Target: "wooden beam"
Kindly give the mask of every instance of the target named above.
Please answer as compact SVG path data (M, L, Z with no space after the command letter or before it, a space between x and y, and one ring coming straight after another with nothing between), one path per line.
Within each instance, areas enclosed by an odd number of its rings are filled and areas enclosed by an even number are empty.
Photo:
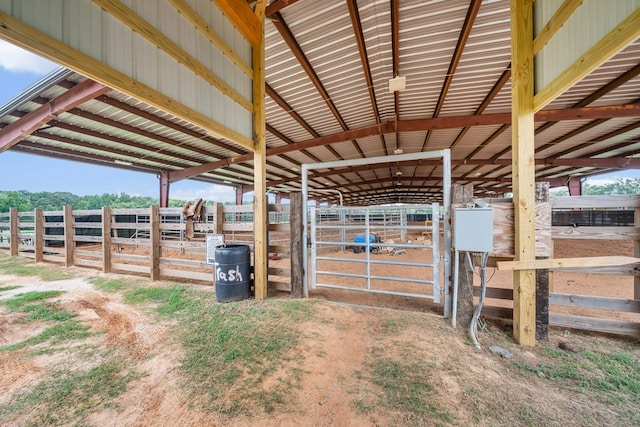
M249 149L253 149L253 140L235 131L188 107L119 71L103 64L96 59L78 50L72 48L60 41L27 25L23 22L5 13L0 11L0 35L12 43L59 63L90 78L125 94L142 100L150 105L200 127L211 134L228 140Z
M222 78L217 75L204 65L195 57L191 55L187 52L174 41L158 30L125 5L120 0L92 0L101 8L143 37L149 42L168 55L193 72L205 81L217 89L226 96L250 112L252 107L251 101L242 95Z
M552 198L552 205L553 209L567 209L586 208L590 209L625 208L627 207L640 208L640 195L634 194L624 195L599 195L575 197L556 197Z
M561 313L550 313L550 325L563 328L570 328L601 332L636 336L640 336L640 323L633 321L624 321L609 319L581 316Z
M227 16L230 21L236 28L247 40L254 48L261 46L263 35L263 21L259 20L252 9L246 2L238 0L215 0L215 2L222 12Z
M640 36L640 8L638 8L586 52L545 87L540 90L534 97L534 109L537 111L543 108L592 71L621 50Z
M638 277L634 277L634 299L640 300L640 277L636 276ZM634 210L634 225L640 229L640 207L636 206ZM640 257L640 237L634 240L634 257Z
M254 279L255 299L260 300L267 298L268 272L268 222L266 176L266 159L267 155L266 142L265 96L265 53L264 38L260 37L261 43L254 45L253 52L253 116L254 138L254 228ZM263 30L263 20L260 28Z
M36 262L43 262L44 246L44 236L45 232L44 223L44 216L42 208L36 208L34 211L34 253Z
M168 0L174 7L181 14L209 40L216 47L250 78L253 78L253 74L251 66L244 61L233 49L233 48L223 40L205 20L201 18L199 14L188 4L186 0Z
M549 313L549 294L550 272L548 269L537 269L535 273L536 287L536 298L535 302L536 314L536 340L548 341ZM547 206L546 212L549 214L542 216L536 215L536 220L541 220L545 223L543 227L536 226L536 239L540 241L548 239L549 253L546 258L538 258L547 260L553 251L553 244L551 238L551 207L549 203L549 183L541 182L536 183L535 198L536 207Z
M471 267L466 256L462 253L458 253L458 279L457 308L457 322L464 328L468 328L471 322L474 313L473 284L474 274L470 271ZM468 203L473 202L474 192L474 187L470 184L465 185L452 185L451 192L451 212L454 212L457 207L466 207Z
M299 0L275 0L270 3L266 8L265 13L266 16L271 16L278 12L282 9L297 2Z
M74 218L71 206L67 205L63 207L64 241L64 259L65 267L69 267L74 265L74 252L75 248L74 235L75 230L74 225Z
M540 31L534 39L533 50L534 55L538 53L555 34L565 23L577 8L582 4L583 0L565 0L556 11L554 14Z
M16 207L9 207L9 238L10 242L9 251L10 256L17 256L19 251L19 219L18 212Z
M305 264L303 261L303 238L302 209L304 208L302 200L302 194L299 192L292 192L290 195L290 272L291 294L291 298L302 298L303 294L303 278L306 273Z
M112 235L111 237L112 229L111 225L112 223L112 213L111 208L107 206L103 206L102 211L102 273L111 273L112 253Z
M533 0L511 0L512 99L512 152L513 190L515 241L515 260L520 261L535 261L535 199L534 118L533 100L534 80L533 55ZM514 301L513 320L514 336L518 343L525 346L536 346L536 318L535 303L536 297L535 270L529 269L514 271Z
M640 258L624 256L603 256L599 257L562 258L539 259L508 261L501 261L497 262L497 270L512 270L516 271L521 270L549 269L566 268L600 267L613 266L619 266L638 263L640 262Z
M268 0L256 0L255 3L254 9L254 13L261 25L262 25L264 20L265 16L267 1ZM262 40L263 36L263 34L261 31L260 33L260 37Z
M37 129L58 115L73 108L110 90L109 88L99 83L90 80L86 80L15 121L0 130L0 152L6 151Z
M160 280L160 267L161 247L160 224L160 211L158 205L152 205L149 212L150 218L150 229L149 233L150 241L150 266L149 270L150 276L150 280L155 281Z

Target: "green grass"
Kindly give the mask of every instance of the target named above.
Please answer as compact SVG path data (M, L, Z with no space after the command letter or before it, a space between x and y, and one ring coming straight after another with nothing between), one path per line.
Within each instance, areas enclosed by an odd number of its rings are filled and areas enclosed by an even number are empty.
M291 318L302 315L286 301L276 301L260 304L248 301L228 304L204 303L182 325L183 330L182 341L185 352L182 368L198 393L208 394L214 407L224 413L232 415L251 413L252 407L257 404L268 414L284 406L291 389L300 387L301 375L296 373L297 365L287 369L288 353L298 344L298 333ZM263 381L283 368L273 386L267 390L262 389ZM227 401L224 396L236 396L233 400Z
M395 360L383 357L376 357L369 365L371 382L382 390L382 396L378 398L378 403L390 411L399 412L402 418L398 425L444 425L452 422L452 415L438 403L436 390L430 381L436 368L426 363L415 363L402 360ZM366 405L375 406L371 403L361 402L355 404L361 408Z
M85 418L91 412L109 405L114 399L125 391L128 383L139 375L128 370L124 361L111 356L109 359L86 371L72 371L64 370L55 372L45 380L14 397L11 401L0 409L0 421L9 421L14 420L19 416L28 415L28 425L34 426L49 425L85 425Z
M194 397L207 396L211 410L230 416L253 414L257 408L269 414L290 404L292 390L301 387L302 372L297 365L298 361L290 353L297 345L300 332L296 328L296 323L312 316L312 302L296 300L242 301L222 304L216 302L214 293L190 291L180 285L167 288L153 287L130 290L125 293L125 302L132 304L151 304L159 315L170 316L178 321L176 337L181 342L184 352L181 368L185 377L185 386ZM265 389L262 382L269 377L272 385Z
M23 322L42 321L47 321L62 322L75 317L75 314L62 309L51 303L43 303L39 304L33 304L25 306L22 311L31 314L22 320Z
M72 273L57 266L53 265L47 265L37 264L32 260L24 257L16 256L13 257L2 254L0 257L0 273L22 276L37 276L44 281L54 281L70 279L74 277Z
M60 295L61 291L52 290L50 291L33 291L22 294L19 294L10 299L3 302L4 305L8 307L11 311L15 311L19 309L23 308L28 304L45 300Z
M599 401L608 404L614 404L627 401L640 405L640 353L624 353L590 350L585 350L577 356L571 353L561 352L555 349L543 350L549 357L543 362L533 365L517 361L512 362L522 371L534 373L540 377L553 381L583 394L588 394Z
M47 328L39 334L32 336L25 340L12 344L0 347L0 351L12 351L24 348L28 346L33 346L48 341L52 345L65 341L86 338L92 334L88 331L88 327L72 319L57 323L56 324Z
M1 286L0 288L0 292L8 291L11 290L16 289L21 287L19 286Z
M96 277L92 277L87 280L101 291L110 292L116 292L131 288L137 283L129 279L123 278L112 278Z
M135 289L125 292L124 297L124 301L129 304L153 303L157 305L156 311L160 314L167 315L171 315L175 313L192 307L198 305L198 301L187 290L184 286L175 286L167 288L155 287L148 287Z
M45 300L61 295L61 291L34 291L20 294L2 303L15 313L17 311L30 314L21 320L25 323L35 321L55 322L55 324L47 328L38 334L16 343L0 347L0 351L12 351L39 344L49 340L51 344L74 339L80 339L89 336L88 327L74 320L75 314L62 309L55 304Z

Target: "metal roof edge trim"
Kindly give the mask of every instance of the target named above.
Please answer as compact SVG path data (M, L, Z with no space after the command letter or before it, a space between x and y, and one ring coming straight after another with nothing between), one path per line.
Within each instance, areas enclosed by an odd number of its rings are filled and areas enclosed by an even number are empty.
M14 110L24 103L29 101L43 91L51 87L74 73L74 71L64 67L60 67L46 75L42 78L34 83L15 97L11 99L6 103L0 107L0 117L5 115Z

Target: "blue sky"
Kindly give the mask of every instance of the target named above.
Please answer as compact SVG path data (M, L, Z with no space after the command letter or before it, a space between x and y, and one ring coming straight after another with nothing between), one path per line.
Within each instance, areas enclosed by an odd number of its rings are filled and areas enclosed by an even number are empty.
M86 195L123 192L133 195L159 197L158 179L153 174L137 173L115 168L105 167L55 159L7 151L0 153L0 191L26 190L31 192L44 191L67 191L81 196ZM57 68L55 64L0 40L0 106L4 104L51 71ZM174 199L187 200L202 198L209 201L226 202L235 202L235 191L229 187L186 180L171 184L170 197ZM588 179L589 183L596 185L621 177L638 178L640 174L638 170L627 170L613 174L603 175ZM252 194L246 194L244 199L251 198Z
M26 190L31 192L44 191L61 191L70 192L81 196L86 195L123 192L133 195L159 197L159 181L153 174L139 173L113 168L55 159L39 156L7 151L0 153L0 191ZM58 66L53 63L0 40L0 105L3 105ZM170 199L191 200L202 198L209 201L228 202L235 202L235 192L231 187L209 184L195 181L186 180L171 184ZM244 199L250 198L252 194L247 194Z

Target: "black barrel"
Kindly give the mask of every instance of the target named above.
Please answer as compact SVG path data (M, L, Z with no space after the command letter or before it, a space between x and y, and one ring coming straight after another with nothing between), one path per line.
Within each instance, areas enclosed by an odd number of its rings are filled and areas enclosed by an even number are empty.
M216 264L215 275L216 297L219 302L226 302L247 299L250 294L250 249L249 245L243 244L230 244L216 247L215 252L215 258Z

